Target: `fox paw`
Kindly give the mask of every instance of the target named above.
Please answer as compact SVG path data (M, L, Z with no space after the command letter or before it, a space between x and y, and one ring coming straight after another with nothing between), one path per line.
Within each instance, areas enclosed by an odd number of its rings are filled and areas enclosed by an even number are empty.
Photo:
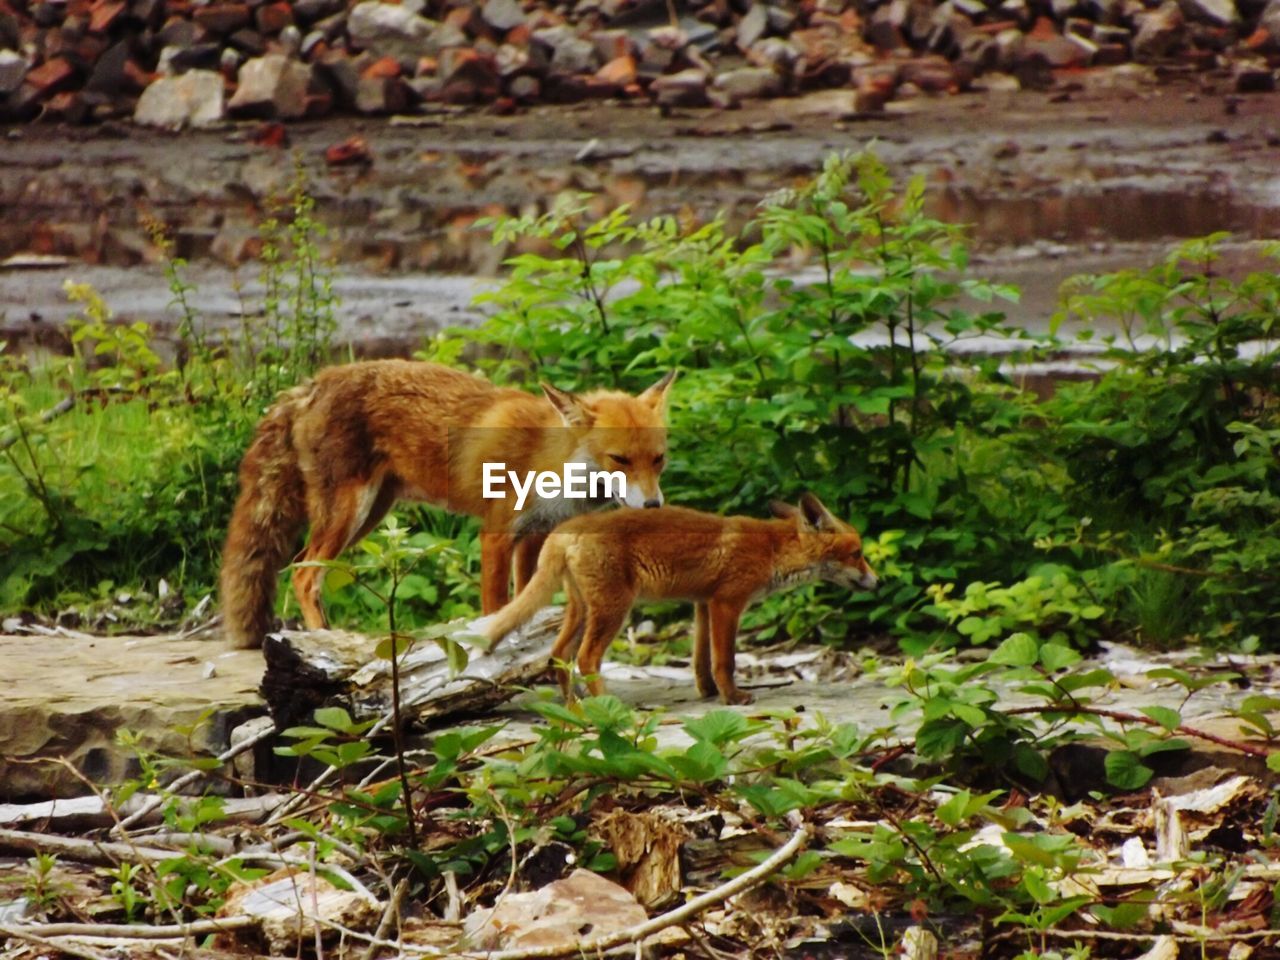
M721 692L721 700L728 705L746 705L754 702L754 695L735 687L726 690Z

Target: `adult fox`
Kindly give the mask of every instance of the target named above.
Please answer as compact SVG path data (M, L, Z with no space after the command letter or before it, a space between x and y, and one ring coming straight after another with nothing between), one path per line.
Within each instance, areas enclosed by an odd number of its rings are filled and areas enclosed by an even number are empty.
M293 550L304 525L310 524L310 538L297 560L329 561L370 532L398 499L418 499L482 518L482 611L490 614L507 602L514 555L517 590L532 576L542 538L560 519L600 505L589 499L537 498L519 512L512 497L484 498L484 463L502 463L520 475L530 471L562 473L570 462L626 474L626 506L661 506L659 478L666 464L665 400L675 374L669 374L639 395L602 390L577 395L543 384L544 397L496 386L475 375L436 364L401 360L355 362L322 370L310 381L284 393L263 418L240 467L240 492L230 523L221 567L221 595L226 631L237 647L257 647L272 623L277 573ZM293 571L293 585L308 629L327 625L321 602L324 568L300 566Z
M879 581L863 555L858 531L834 517L816 497L806 492L797 507L777 502L770 504L776 520L720 516L677 507L579 516L557 527L546 539L535 575L513 601L497 613L472 622L470 629L494 644L507 633L529 620L563 584L567 597L563 624L552 651L553 660L565 664L577 654L578 668L593 696L605 692L599 673L603 655L637 599L685 599L696 603L693 665L697 691L706 698L717 693L725 704L750 703L753 697L737 687L734 680L735 639L741 614L756 597L802 582L823 579L851 588L874 589ZM566 701L573 696L567 669L557 667Z

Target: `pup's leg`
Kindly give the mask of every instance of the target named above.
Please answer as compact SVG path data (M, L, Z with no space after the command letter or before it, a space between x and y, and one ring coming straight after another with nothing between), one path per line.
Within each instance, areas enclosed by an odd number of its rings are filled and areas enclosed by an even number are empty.
M708 606L710 621L710 636L712 652L712 673L722 701L726 704L746 704L753 701L752 695L738 689L734 680L736 636L743 604L712 600Z
M693 654L693 668L697 691L702 698L709 698L717 695L717 688L713 676L711 658L710 618L706 602L695 603Z
M533 534L523 537L514 544L514 567L515 589L517 593L524 588L535 572L539 556L546 538L546 534Z
M551 652L557 679L566 704L574 699L573 683L570 666L576 655L582 642L585 618L585 601L572 578L566 577L565 587L567 599L562 627Z
M586 612L582 643L577 660L580 675L587 678L587 687L591 695L600 696L606 692L605 684L600 674L602 659L610 644L624 623L629 612L633 598L626 596L610 599L607 605L594 603Z

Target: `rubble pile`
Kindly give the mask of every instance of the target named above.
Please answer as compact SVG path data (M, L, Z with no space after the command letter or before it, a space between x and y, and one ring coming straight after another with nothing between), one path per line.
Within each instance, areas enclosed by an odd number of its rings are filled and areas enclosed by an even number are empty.
M231 118L293 119L339 112L373 115L410 112L432 104L475 105L508 112L528 104L619 98L671 108L709 106L726 108L748 99L784 96L819 88L853 89L856 111L876 112L894 98L965 89L978 75L1001 71L1031 89L1051 86L1062 71L1134 61L1202 68L1231 67L1237 93L1273 90L1280 59L1280 0L740 0L487 0L477 3L437 0L0 0L0 120L89 122L126 116L158 127L207 126Z

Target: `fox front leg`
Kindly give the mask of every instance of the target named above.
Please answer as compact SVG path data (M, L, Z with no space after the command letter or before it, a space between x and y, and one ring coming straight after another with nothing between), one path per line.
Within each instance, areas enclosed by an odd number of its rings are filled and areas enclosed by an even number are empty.
M754 699L752 695L738 688L734 680L736 636L740 618L744 605L712 600L708 605L712 659L711 668L715 684L719 691L722 702L729 705L751 703Z
M692 662L697 692L703 698L713 698L718 692L712 670L710 630L710 618L706 602L695 603L693 658Z

